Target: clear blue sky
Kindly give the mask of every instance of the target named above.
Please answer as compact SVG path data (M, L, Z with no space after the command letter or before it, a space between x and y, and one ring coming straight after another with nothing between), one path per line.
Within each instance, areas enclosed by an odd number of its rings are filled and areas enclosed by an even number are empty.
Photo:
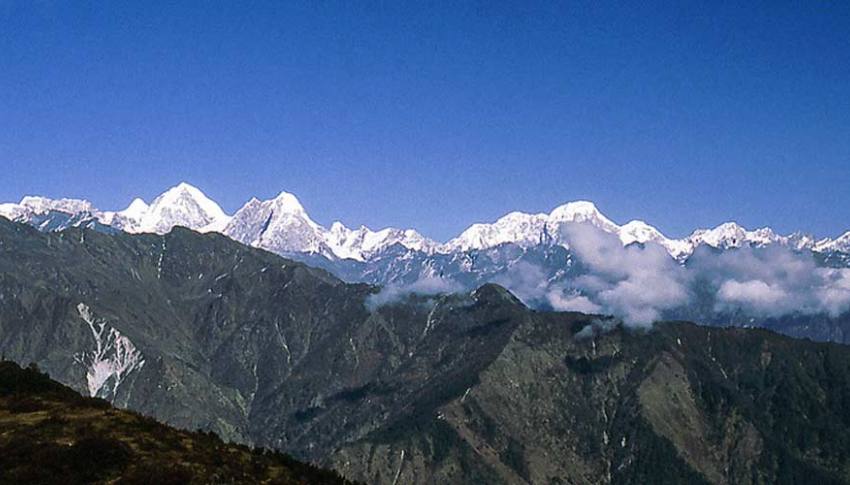
M123 207L136 195L148 199L181 180L194 183L232 212L251 196L267 198L284 189L297 194L313 217L325 225L337 218L350 225L413 226L432 237L445 240L473 222L492 220L511 210L546 211L568 200L590 199L619 223L640 216L673 237L730 219L749 226L771 225L782 231L804 229L826 237L850 229L850 2L634 2L625 8L602 2L461 2L415 2L205 2L0 0L0 201L15 201L25 194L86 197L105 210Z

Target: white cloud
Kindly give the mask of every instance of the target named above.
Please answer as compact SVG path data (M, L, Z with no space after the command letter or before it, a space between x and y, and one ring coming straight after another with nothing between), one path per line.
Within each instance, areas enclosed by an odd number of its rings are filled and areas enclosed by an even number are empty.
M397 285L391 284L384 287L377 293L369 296L366 301L366 306L372 311L379 307L402 300L405 297L411 294L428 295L433 295L458 292L463 290L463 286L451 279L431 276L421 278L413 283L404 285Z
M588 303L605 312L623 318L626 323L641 326L647 325L658 319L663 311L684 305L690 298L688 285L689 277L686 271L672 260L663 248L653 243L648 243L642 247L635 245L624 247L618 238L587 224L569 224L564 226L562 236L567 241L581 263L588 267L589 273L572 281L572 287L584 295Z
M551 290L546 294L548 303L557 311L572 311L590 314L602 312L602 307L595 303L585 296L577 294L571 294L565 295L563 291L557 290Z
M771 285L761 280L753 280L742 282L735 280L728 280L721 285L717 293L719 309L735 305L741 305L758 314L773 316L781 315L787 311L784 304L790 299L788 293L780 287Z
M759 249L743 248L718 254L700 252L695 257L695 263L691 269L696 275L717 287L715 308L719 311L741 309L755 316L775 317L797 313L802 314L825 314L835 317L850 309L850 270L818 267L813 256L809 253L796 252L777 246Z

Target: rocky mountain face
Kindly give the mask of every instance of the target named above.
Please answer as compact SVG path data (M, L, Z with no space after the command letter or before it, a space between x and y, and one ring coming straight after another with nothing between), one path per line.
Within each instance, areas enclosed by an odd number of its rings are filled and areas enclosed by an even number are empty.
M0 350L7 359L36 363L55 378L77 390L188 429L211 429L227 439L279 449L301 458L333 467L349 478L374 483L798 483L809 479L831 484L850 482L850 419L850 350L842 346L794 340L761 330L711 328L682 323L657 324L650 329L631 329L606 316L532 311L501 286L488 284L468 293L420 295L346 283L327 272L237 243L226 237L177 228L166 234L107 234L79 228L43 233L29 226L0 220ZM546 257L568 257L557 247Z

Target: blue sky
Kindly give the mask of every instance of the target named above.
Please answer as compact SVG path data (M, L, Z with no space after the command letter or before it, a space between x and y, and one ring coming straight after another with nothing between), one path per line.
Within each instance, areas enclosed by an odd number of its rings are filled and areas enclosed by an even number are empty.
M546 211L568 200L590 199L618 223L642 217L672 237L732 219L750 227L770 225L781 231L803 229L821 236L835 236L850 227L850 2L638 2L628 8L605 2L445 2L239 2L69 2L0 0L0 201L15 201L25 194L85 197L107 210L123 207L136 195L149 199L183 179L198 186L231 213L252 196L268 198L283 190L295 193L315 219L326 224L337 218L349 225L414 226L430 237L446 240L473 222L492 220L511 210Z

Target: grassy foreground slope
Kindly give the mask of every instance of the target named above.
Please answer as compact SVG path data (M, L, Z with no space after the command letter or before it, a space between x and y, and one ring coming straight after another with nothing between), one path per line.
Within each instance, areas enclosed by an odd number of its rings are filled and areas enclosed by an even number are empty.
M349 483L334 473L299 462L284 454L225 443L213 434L178 430L136 413L115 408L105 400L86 397L54 381L34 368L22 368L13 362L3 361L0 365L0 483L38 483L42 484L111 483L129 484L210 483L337 484Z

